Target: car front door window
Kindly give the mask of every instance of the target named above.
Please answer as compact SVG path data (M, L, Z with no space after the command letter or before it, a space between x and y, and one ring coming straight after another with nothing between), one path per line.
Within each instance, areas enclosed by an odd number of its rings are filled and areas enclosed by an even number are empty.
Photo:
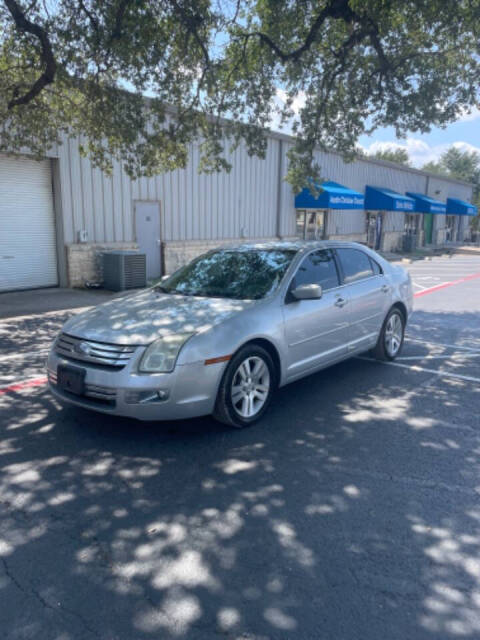
M331 250L312 251L304 258L291 282L290 291L301 285L308 284L316 284L322 286L322 297L318 299L304 300L296 300L291 294L287 295L283 308L286 338L288 343L288 355L287 378L292 380L308 371L312 371L344 357L347 351L348 333L348 305L344 307L338 304L340 280L334 255Z
M307 284L317 284L321 286L324 291L340 286L339 277L335 261L334 256L331 250L321 250L313 252L306 256L300 265L294 277L292 284L292 288Z

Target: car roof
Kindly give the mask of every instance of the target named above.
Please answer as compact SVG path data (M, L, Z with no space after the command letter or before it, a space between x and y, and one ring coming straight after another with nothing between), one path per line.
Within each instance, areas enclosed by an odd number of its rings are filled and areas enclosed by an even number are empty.
M245 243L221 246L217 247L220 249L232 251L267 250L293 250L297 252L306 252L316 248L321 249L339 247L352 247L365 249L366 246L355 242L322 240L316 241L300 240L280 241L275 241L252 243Z

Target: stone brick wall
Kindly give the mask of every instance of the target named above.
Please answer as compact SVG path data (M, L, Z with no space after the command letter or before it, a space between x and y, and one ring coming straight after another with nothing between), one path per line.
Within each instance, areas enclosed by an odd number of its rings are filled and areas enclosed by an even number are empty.
M138 249L137 243L107 243L105 244L83 243L77 244L70 244L66 246L67 261L68 281L69 287L80 288L85 287L85 282L102 282L103 278L103 267L101 254L106 251L119 250L133 250Z
M394 252L402 249L403 235L404 231L387 231L382 233L381 251L390 252Z
M367 242L367 233L360 233L359 234L337 235L333 235L331 233L328 237L328 240L335 241L341 241L356 242L364 244Z
M433 237L434 244L438 245L442 245L446 243L446 228L440 228L434 230Z

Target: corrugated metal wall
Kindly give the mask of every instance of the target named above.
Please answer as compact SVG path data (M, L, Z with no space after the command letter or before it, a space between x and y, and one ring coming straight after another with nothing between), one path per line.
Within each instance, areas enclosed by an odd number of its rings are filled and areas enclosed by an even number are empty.
M80 158L77 141L68 138L58 150L63 215L65 219L65 239L67 243L76 242L77 231L87 229L90 242L128 242L134 240L133 203L138 200L160 200L162 215L162 240L167 241L222 239L241 237L271 237L276 235L276 213L279 145L277 140L269 139L266 160L248 156L245 147L239 147L229 158L233 166L232 171L209 175L198 173L199 155L198 145L190 145L190 162L186 169L131 181L118 162L114 163L111 177L92 167L88 158Z
M472 190L470 187L458 183L448 182L438 177L429 176L426 181L427 182L427 186L426 190L428 195L434 198L445 202L448 197L455 197L463 200L470 201L472 194ZM446 225L446 214L436 214L434 217L434 231L445 229Z
M283 179L279 189L278 177L286 175L287 165L286 153L291 146L290 140L271 137L268 141L266 160L249 156L243 145L228 157L233 167L231 172L210 175L198 174L199 153L197 145L190 145L190 161L186 169L131 181L119 164L115 162L111 177L92 167L90 160L80 157L77 140L67 139L58 149L61 200L64 223L65 243L76 242L78 230L87 229L90 242L134 242L134 200L155 200L161 202L162 220L162 241L174 241L252 237L271 237L277 234L277 207L280 211L279 229L281 236L295 235L294 196L289 185ZM441 200L453 195L469 201L472 190L467 186L423 175L407 169L396 168L362 160L346 163L339 154L318 152L317 158L322 170L322 176L363 192L366 184L390 188L402 193L409 191L427 192ZM365 231L365 217L363 212L344 211L330 217L328 233L346 235L360 233ZM403 230L404 213L395 213L387 217L385 230Z

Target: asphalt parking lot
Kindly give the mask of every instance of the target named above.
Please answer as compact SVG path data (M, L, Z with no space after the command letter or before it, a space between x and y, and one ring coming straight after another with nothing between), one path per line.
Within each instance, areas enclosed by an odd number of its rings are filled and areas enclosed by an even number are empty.
M46 390L42 375L47 345L70 312L61 312L0 321L0 637L15 640L221 638L249 640L298 638L311 640L479 638L480 626L480 256L437 257L408 265L417 295L402 356L393 365L357 358L283 388L263 422L247 430L230 430L207 418L175 423L141 423L59 406Z

